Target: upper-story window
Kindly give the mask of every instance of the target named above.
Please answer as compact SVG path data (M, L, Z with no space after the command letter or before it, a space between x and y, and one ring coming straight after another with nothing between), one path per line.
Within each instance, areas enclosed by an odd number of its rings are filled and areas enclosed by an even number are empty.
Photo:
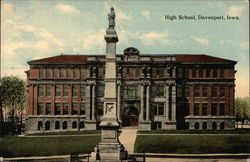
M218 77L223 78L224 78L224 69L219 69L219 74L220 76Z
M154 111L154 115L159 116L160 115L164 115L164 102L153 102L152 105L152 107Z
M104 78L105 74L105 68L101 67L100 67L98 69L98 77L100 78Z
M155 97L164 97L164 85L153 85L152 88L152 96Z
M190 92L188 84L185 88L185 96L188 97L190 96Z
M205 116L207 115L207 108L208 104L206 103L202 103L202 115Z
M124 78L128 77L133 78L137 78L141 76L141 68L136 67L138 68L128 67L124 67L122 70L123 79Z
M96 92L97 92L96 96L99 97L103 97L104 95L104 86L103 85L100 85L96 86Z
M74 78L78 77L78 68L74 68L73 71L73 76Z
M86 68L81 68L80 71L80 77L83 78L87 78L88 74L88 69Z
M199 108L200 104L198 103L194 103L194 114L195 116L199 115Z
M212 103L211 108L211 113L213 116L217 114L217 103Z
M196 69L192 69L192 78L195 78L196 76Z
M199 69L199 78L203 78L203 69Z
M185 68L184 76L185 78L189 78L189 69L187 68Z
M57 85L55 86L56 96L61 96L61 85Z
M220 116L224 116L225 114L225 103L220 103Z
M85 97L85 85L81 85L80 88L80 95L81 97Z
M60 68L60 77L64 77L64 69L62 68Z
M202 97L207 97L207 86L203 86L202 89Z
M217 97L217 86L213 86L211 89L212 93L211 91L211 96L213 97Z
M200 87L199 86L195 86L194 89L194 97L199 97L200 95Z
M51 96L51 85L46 85L46 96Z
M207 69L205 70L206 74L206 78L210 78L210 69Z
M51 113L51 103L46 103L46 112L45 110L46 115L52 114Z
M41 115L43 112L43 107L44 103L38 102L37 107L37 115Z
M225 97L225 87L221 86L220 89L220 97Z
M55 115L60 115L61 111L61 103L55 103Z
M54 78L57 78L58 76L58 69L54 68L54 70L53 74Z
M52 69L48 68L46 70L46 77L49 78L51 77L51 70Z
M138 86L134 86L130 85L132 86L124 86L123 97L129 99L137 99L138 97Z
M73 102L72 105L72 115L77 115L77 111L78 103L77 102Z
M85 104L86 103L82 102L80 104L80 115L85 115Z
M154 78L156 78L159 77L157 78L161 77L159 78L164 77L164 68L162 67L152 67L152 77Z
M68 96L68 87L70 86L66 85L63 85L63 96L66 97Z
M213 78L217 78L217 69L213 69Z
M73 85L72 88L72 95L73 97L77 97L78 95L78 85Z
M39 76L40 78L44 77L44 70L45 69L41 68L39 70Z
M38 95L39 97L43 97L44 95L44 85L39 85L38 88Z
M71 70L72 69L68 68L66 70L66 77L71 77Z

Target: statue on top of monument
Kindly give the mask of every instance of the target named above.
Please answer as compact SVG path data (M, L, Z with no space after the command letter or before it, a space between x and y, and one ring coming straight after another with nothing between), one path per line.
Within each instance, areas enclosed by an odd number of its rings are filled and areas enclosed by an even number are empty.
M114 9L112 6L110 9L110 13L108 15L109 25L109 29L114 29L115 25L115 14Z

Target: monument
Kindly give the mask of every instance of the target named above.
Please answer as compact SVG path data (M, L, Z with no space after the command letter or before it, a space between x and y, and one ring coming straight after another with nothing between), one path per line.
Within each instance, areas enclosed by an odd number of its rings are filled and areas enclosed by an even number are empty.
M120 142L118 138L118 133L119 125L117 115L117 85L116 80L117 82L116 69L116 44L118 41L118 37L116 32L114 28L115 26L115 14L114 9L112 6L110 9L110 14L108 14L109 27L106 31L106 35L104 36L106 43L106 62L105 66L106 70L105 77L105 81L104 104L104 113L100 123L101 133L101 140L99 144L95 147L95 151L91 153L91 160L94 161L112 161L112 162L124 160L126 161L127 157L127 153L124 148L124 147Z

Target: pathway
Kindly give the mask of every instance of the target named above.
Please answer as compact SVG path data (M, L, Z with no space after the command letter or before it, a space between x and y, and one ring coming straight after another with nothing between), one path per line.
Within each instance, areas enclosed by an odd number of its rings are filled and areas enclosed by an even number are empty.
M134 146L137 133L137 130L136 129L132 129L126 128L127 129L122 129L122 131L119 137L120 142L125 146L125 149L127 149L128 153L133 153L134 151Z

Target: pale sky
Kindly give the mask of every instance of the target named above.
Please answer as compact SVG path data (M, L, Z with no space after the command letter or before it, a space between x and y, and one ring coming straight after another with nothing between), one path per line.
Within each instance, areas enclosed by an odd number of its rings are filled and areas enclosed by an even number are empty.
M105 54L105 44L104 37L105 31L108 26L107 15L111 6L115 6L116 18L116 28L119 38L117 45L117 53L122 53L125 48L132 46L138 48L143 54L205 54L238 61L236 68L236 96L244 97L249 95L249 4L247 0L215 1L216 0L204 1L187 0L183 1L159 0L127 0L111 1L83 0L22 0L1 0L1 76L10 75L17 75L25 79L26 77L24 71L29 69L27 62L31 60L58 55L62 53L67 54ZM234 16L238 16L240 20L174 20L172 21L164 19L165 15L185 15L224 16L229 15Z

